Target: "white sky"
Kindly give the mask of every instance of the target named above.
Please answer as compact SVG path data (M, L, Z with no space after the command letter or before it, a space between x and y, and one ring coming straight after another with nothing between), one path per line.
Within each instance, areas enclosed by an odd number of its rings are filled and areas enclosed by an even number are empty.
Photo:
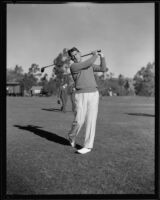
M14 68L16 64L21 65L26 73L33 62L40 66L40 67L51 64L58 54L65 48L71 48L75 46L84 54L97 49L101 49L105 56L109 70L109 72L113 72L117 77L120 73L127 77L133 77L139 69L148 63L154 61L154 42L155 38L154 27L154 3L105 3L101 4L87 3L69 3L65 4L7 4L7 68ZM45 72L51 74L52 68L47 68Z

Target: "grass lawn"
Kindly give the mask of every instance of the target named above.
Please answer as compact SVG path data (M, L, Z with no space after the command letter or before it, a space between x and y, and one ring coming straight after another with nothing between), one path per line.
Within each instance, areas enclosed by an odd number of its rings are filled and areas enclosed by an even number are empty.
M73 114L71 111L71 104L68 100L67 112L65 114L59 111L59 106L56 102L57 98L53 97L7 97L7 194L101 194L154 194L154 139L155 135L154 124L155 120L154 111L154 99L142 97L104 97L100 100L99 109L94 147L93 151L84 155L76 154L74 149L69 145L67 138L67 134L70 129L73 118ZM77 137L77 143L82 146L84 137L84 128Z

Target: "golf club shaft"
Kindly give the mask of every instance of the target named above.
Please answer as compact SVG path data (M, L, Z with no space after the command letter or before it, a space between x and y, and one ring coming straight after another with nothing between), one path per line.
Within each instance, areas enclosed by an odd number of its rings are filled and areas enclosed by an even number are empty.
M89 54L85 54L80 57L82 57L89 56L87 55L92 55L92 53L87 53ZM102 52L100 51L102 50L97 50L98 53Z
M47 68L53 66L54 66L54 64L50 64L52 65L45 66L41 68L41 72L44 72L45 68ZM85 54L80 57L82 57L89 56L87 55L92 55L92 53L87 53L89 54ZM102 52L100 51L102 50L97 50L98 53Z
M52 65L45 66L41 68L41 71L42 73L45 69L46 68L53 66L54 66L54 64L50 64Z

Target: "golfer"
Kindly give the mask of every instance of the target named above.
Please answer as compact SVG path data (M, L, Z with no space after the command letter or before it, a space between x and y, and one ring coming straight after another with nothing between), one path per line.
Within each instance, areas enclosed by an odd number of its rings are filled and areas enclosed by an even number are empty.
M72 124L72 127L68 135L69 137L69 141L72 147L76 147L76 137L81 129L85 121L86 125L86 130L85 134L84 147L81 149L77 150L78 153L83 154L90 152L92 150L94 141L96 127L96 123L98 111L99 97L99 93L97 87L96 80L95 82L94 72L105 72L107 71L105 59L103 54L96 51L92 51L92 56L88 59L84 61L81 60L81 52L75 47L71 48L73 49L68 50L68 54L71 58L71 60L75 63L71 64L70 70L75 84L76 93L75 91L75 102L76 108L74 120ZM98 57L100 57L100 65L98 65L94 64Z

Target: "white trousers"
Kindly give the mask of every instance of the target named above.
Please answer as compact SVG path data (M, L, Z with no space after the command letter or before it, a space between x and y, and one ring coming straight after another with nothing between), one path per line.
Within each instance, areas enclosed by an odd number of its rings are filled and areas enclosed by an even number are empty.
M83 125L85 122L86 128L84 146L86 148L93 148L94 138L95 137L96 123L98 111L99 97L99 93L97 90L96 92L84 93L76 93L75 96L75 100L76 108L74 121L73 121L71 130L69 133L69 138L73 141L75 141L77 136Z

